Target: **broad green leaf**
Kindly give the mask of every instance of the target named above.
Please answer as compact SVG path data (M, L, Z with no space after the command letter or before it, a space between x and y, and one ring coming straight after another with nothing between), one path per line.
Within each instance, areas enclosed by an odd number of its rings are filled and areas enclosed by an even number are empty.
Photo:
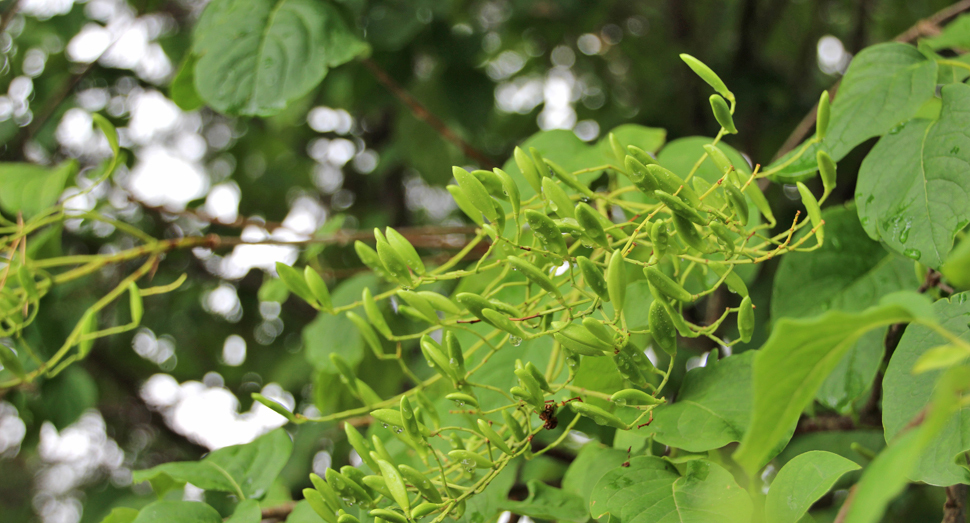
M199 95L195 87L195 68L199 58L196 54L191 53L187 53L169 86L169 96L174 103L181 109L185 111L193 111L202 107L206 104Z
M818 166L816 156L822 146L816 142L805 147L804 142L771 163L765 170L773 169L784 164L785 166L769 175L768 178L775 183L782 183L793 184L797 182L803 182L816 176L818 172Z
M777 321L768 340L758 352L753 365L753 409L751 421L734 458L752 477L767 461L773 448L785 438L805 408L809 406L822 383L861 336L870 330L896 323L907 322L917 317L911 306L894 302L886 305L875 306L860 312L830 311L823 315L804 319L783 318ZM913 293L914 301L922 296Z
M921 412L922 422L917 417L909 422L919 424L917 428L908 427L867 467L857 486L853 500L844 523L875 523L879 521L889 502L905 488L913 471L919 466L921 455L925 460L925 453L932 451L935 439L960 409L960 405L964 399L963 394L970 385L970 367L954 367L944 373L933 392L932 406L925 413ZM956 455L950 455L951 461Z
M302 335L305 348L307 361L317 369L335 373L329 356L332 352L339 354L352 366L356 366L363 357L363 342L358 330L344 314L334 315L320 312L315 319L303 329ZM333 305L338 308L359 300L364 287L376 289L377 279L373 274L362 274L346 280L336 287L332 295Z
M970 172L965 168L970 159L970 137L964 131L970 124L970 86L963 84L950 84L942 88L943 106L939 120L912 120L899 130L880 139L860 167L856 196L860 220L870 237L883 241L893 250L932 268L939 268L952 248L955 233L970 224Z
M181 482L187 482L203 489L234 493L241 493L247 498L259 498L264 495L289 458L292 448L292 443L287 433L282 429L276 429L247 444L227 447L212 452L201 461L168 463L133 473L133 482L139 482L149 480L163 474Z
M608 357L583 357L580 362L573 384L578 387L607 394L611 394L625 388L625 382L612 359ZM602 408L612 409L613 404L603 399L592 397L586 397L585 401Z
M589 442L582 447L575 459L571 462L562 479L562 490L579 495L584 501L584 507L588 506L591 493L599 479L609 471L621 466L629 457L625 449L619 449L606 447L596 442ZM621 434L618 430L617 435Z
M856 146L869 138L885 134L898 124L911 118L924 102L934 96L937 70L937 64L911 45L899 43L883 43L866 48L853 58L832 103L831 119L824 143L832 158L838 161Z
M680 390L671 404L659 406L656 410L654 420L649 426L655 433L657 442L691 452L702 452L722 447L732 442L740 441L748 425L751 415L752 400L751 391L751 369L755 354L753 350L729 357L706 366L693 369L686 374Z
M944 370L936 370L914 375L913 368L920 357L937 347L946 343L943 337L928 328L918 325L909 325L904 333L889 363L883 382L883 421L887 442L897 436L906 426L931 400L934 389ZM935 485L946 486L961 482L970 482L970 471L954 462L954 456L970 448L970 408L964 408L948 422L914 469L911 479ZM959 293L947 299L937 301L933 305L942 327L966 340L970 340L970 330L967 319L970 314L970 293Z
M859 222L854 209L846 207L835 207L824 210L823 217L826 223L826 241L821 248L810 252L794 252L783 257L775 276L771 301L771 317L776 318L813 316L829 310L857 311L876 304L882 296L900 290L916 290L919 284L913 273L912 262L888 252L879 243L869 239ZM884 352L884 332L872 331L862 336L826 379L815 398L825 405L843 413L850 411L853 401L867 392L876 374ZM793 290L810 288L812 292L799 292Z
M222 113L265 116L280 112L290 102L306 94L320 83L330 68L344 63L368 51L368 46L349 29L334 6L328 3L311 0L215 0L207 5L195 29L192 53L199 56L195 69L194 81L197 92L211 107Z
M704 460L692 460L685 465L686 471L683 475L669 462L657 457L637 457L630 460L629 466L622 466L609 472L600 479L593 491L590 503L590 513L596 520L608 515L611 522L620 523L650 523L654 522L701 523L750 523L752 508L749 496L734 480L730 473L714 463Z
M783 451L775 458L774 463L780 468L803 453L820 450L837 454L864 467L870 460L852 448L854 443L873 453L878 453L885 445L885 439L881 428L878 430L822 431L799 434L792 438Z
M18 212L22 212L25 218L29 218L56 204L68 181L78 170L77 160L68 160L54 167L49 167L24 163L0 163L0 210L11 216L15 216Z
M260 523L261 519L261 510L259 504L256 500L248 499L238 504L232 516L226 520L226 523Z
M101 523L132 523L137 517L140 512L136 509L124 507L117 508L114 508L105 518L101 520Z
M833 453L821 451L814 451L799 455L783 467L771 483L765 502L766 520L773 523L797 523L813 504L830 490L838 479L847 472L861 468L856 463Z
M655 153L661 149L665 143L667 134L666 129L641 126L636 124L622 124L603 134L601 139L595 144L600 154L605 159L615 159L608 137L611 132L623 147L634 145L647 152ZM607 162L622 168L622 164L614 163L618 160Z
M516 501L506 500L499 505L500 509L534 519L556 521L569 521L575 523L584 523L588 520L589 516L585 503L580 496L560 489L549 486L535 480L527 482L528 496L524 501Z
M176 501L158 501L145 507L139 512L138 517L134 519L134 523L222 523L222 518L214 508L202 502Z
M940 34L922 41L924 43L934 50L957 48L970 48L970 15L965 14L948 23L947 23Z
M301 500L294 505L293 509L286 519L286 523L321 523L323 520L312 508L307 501Z

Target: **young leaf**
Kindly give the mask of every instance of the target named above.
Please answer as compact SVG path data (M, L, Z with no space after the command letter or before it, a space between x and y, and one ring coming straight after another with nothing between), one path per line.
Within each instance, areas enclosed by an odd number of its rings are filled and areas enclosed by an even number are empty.
M584 523L588 520L589 515L583 499L579 496L554 487L549 486L537 480L531 480L527 482L528 496L524 501L505 501L500 504L500 509L539 520L558 521L566 521L574 523Z
M76 160L68 160L54 167L49 167L24 163L0 163L0 209L11 216L16 216L17 212L22 212L26 220L56 204L63 191L66 184L77 172L78 164Z
M140 324L144 311L142 297L136 284L133 280L128 287L128 292L130 300L130 311L132 319L132 323L136 324Z
M280 262L276 262L276 270L280 278L289 290L311 305L317 306L317 301L307 284L303 274L293 267Z
M824 451L810 451L796 457L787 463L778 473L771 484L765 502L765 510L766 520L775 523L797 523L808 511L813 504L830 490L838 479L848 472L860 469L860 466L852 461L833 453Z
M158 501L142 508L133 523L169 523L177 521L181 523L222 523L222 516L212 507L204 503L187 501Z

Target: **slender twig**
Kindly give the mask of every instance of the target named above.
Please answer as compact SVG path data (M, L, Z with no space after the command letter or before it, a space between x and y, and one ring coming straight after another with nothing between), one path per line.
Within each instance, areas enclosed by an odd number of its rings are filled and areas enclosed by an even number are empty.
M264 520L283 520L287 518L292 511L296 503L287 503L281 505L262 508L261 511L261 518Z
M9 8L0 15L0 35L4 32L11 21L16 14L19 10L22 0L13 0L13 1Z

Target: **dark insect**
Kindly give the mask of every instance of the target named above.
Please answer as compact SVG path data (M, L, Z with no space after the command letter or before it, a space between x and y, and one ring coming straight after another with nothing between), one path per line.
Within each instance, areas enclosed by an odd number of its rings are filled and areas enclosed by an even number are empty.
M539 418L544 422L544 428L547 430L552 430L556 428L558 424L558 420L555 415L556 413L556 407L555 402L545 404L543 411L539 414Z

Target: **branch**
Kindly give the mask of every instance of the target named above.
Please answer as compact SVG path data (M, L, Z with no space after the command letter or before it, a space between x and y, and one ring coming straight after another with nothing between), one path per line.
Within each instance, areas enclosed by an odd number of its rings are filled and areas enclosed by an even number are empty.
M287 503L282 505L267 507L261 509L261 518L264 520L283 520L287 518L292 511L296 503Z
M968 494L968 486L963 484L958 484L945 488L946 496L946 501L943 508L943 516L942 523L966 523L966 502Z
M9 8L0 15L0 34L2 34L6 29L10 22L19 10L22 0L14 0Z
M379 65L369 58L365 58L360 61L375 77L378 81L388 89L396 98L407 106L415 117L431 126L442 138L458 147L468 157L477 161L483 166L490 169L499 166L483 153L472 146L453 131L439 118L428 110L406 90L401 86L385 71Z

